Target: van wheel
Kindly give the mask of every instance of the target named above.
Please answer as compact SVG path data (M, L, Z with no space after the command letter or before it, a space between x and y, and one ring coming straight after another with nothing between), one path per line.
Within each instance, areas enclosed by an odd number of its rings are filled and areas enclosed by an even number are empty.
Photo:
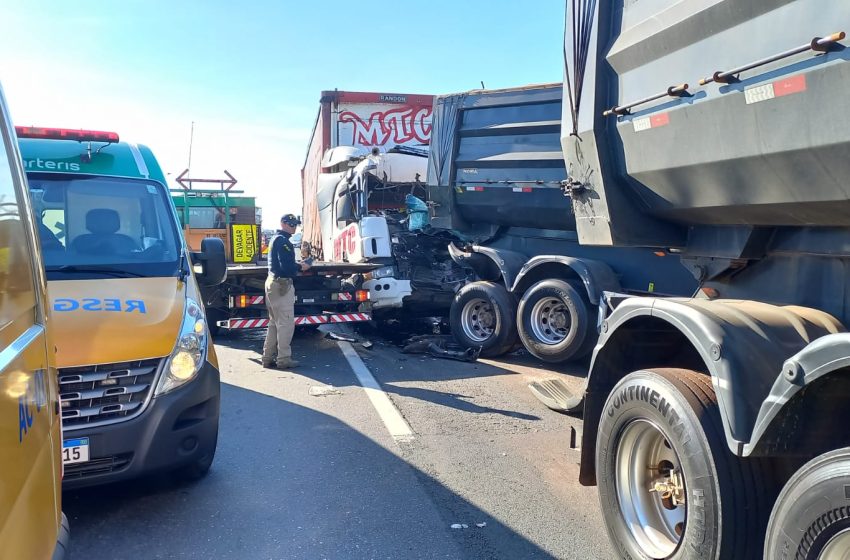
M175 471L175 474L178 479L185 482L195 482L205 477L208 473L213 463L217 447L218 432L217 430L213 442L212 447L208 453L191 463L182 467Z
M581 358L591 351L597 338L595 320L596 314L592 309L583 287L564 280L550 279L537 282L524 294L519 304L517 321L520 339L528 351L539 359L551 363L557 363Z
M633 372L621 380L610 393L602 411L597 437L596 464L600 500L609 537L621 557L648 559L688 559L721 558L754 559L760 557L764 533L774 488L763 462L735 457L728 450L716 399L709 377L691 370L660 369Z
M786 557L804 560L842 560L850 557L850 487L850 447L824 454L812 460L796 472L783 489L775 505L768 527L764 558L769 559Z
M517 339L516 322L516 300L501 284L480 281L467 284L457 292L450 310L450 325L454 337L461 346L468 348L481 348L481 356L490 357L502 355L512 349Z

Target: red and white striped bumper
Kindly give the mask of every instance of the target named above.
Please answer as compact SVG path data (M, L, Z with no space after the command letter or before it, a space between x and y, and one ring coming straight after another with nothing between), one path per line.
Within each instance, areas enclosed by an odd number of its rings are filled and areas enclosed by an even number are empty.
M329 314L302 316L295 316L295 326L308 325L316 325L334 323L359 322L372 320L370 314L366 313L339 313L335 314ZM217 323L220 328L229 329L240 329L263 328L268 327L269 319L265 318L253 318L249 319L237 318L224 320Z

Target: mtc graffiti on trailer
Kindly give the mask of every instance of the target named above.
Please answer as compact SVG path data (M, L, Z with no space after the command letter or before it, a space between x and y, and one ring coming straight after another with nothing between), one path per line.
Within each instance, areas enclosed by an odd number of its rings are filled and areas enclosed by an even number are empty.
M353 125L340 130L341 135L347 131L351 131L350 145L381 146L389 144L399 145L411 143L428 144L430 140L432 107L428 106L401 106L389 110L372 112L367 118L351 111L342 111L339 115L339 122ZM345 140L341 137L340 142L345 144Z

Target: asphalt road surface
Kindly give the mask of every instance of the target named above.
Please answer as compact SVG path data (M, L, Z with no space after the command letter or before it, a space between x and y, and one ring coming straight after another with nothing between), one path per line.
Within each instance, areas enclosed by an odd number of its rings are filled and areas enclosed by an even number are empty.
M550 375L530 360L515 356L503 361L484 360L470 364L402 354L393 346L376 340L372 350L327 339L317 330L296 333L294 352L303 364L294 372L264 370L256 361L264 333L241 334L218 341L217 350L222 370L222 411L218 452L210 475L193 485L179 485L162 478L66 493L63 506L71 524L72 559L236 558L241 559L608 559L615 558L605 536L596 490L578 485L578 452L568 448L570 426L580 427L579 420L549 411L525 387L532 378ZM568 366L564 371L581 373L581 366Z

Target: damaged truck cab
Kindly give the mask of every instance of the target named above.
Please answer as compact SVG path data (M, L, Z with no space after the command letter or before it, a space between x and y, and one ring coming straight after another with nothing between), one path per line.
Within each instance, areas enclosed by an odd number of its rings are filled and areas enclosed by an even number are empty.
M565 43L565 99L561 138L580 243L606 247L645 245L676 253L699 281L700 291L693 299L605 295L600 335L585 389L562 407L583 411L581 482L598 485L610 539L621 556L637 558L845 558L850 548L847 488L850 484L850 438L846 429L850 391L850 310L845 295L850 288L850 195L847 191L850 107L841 94L850 86L850 70L843 26L850 20L850 4L809 0L688 0L676 3L577 2L568 9Z
M334 261L379 264L379 268L367 274L362 288L369 290L374 311L383 319L403 311L407 314L425 313L448 309L456 289L466 281L467 272L451 260L447 246L456 238L447 232L432 232L428 226L428 208L424 200L428 192L423 182L427 167L427 150L397 147L385 153L376 147L366 156L357 148L339 147L327 151L323 164L327 171L320 179L319 197L333 197L333 202L326 205L328 217L323 223L323 245L332 248Z

